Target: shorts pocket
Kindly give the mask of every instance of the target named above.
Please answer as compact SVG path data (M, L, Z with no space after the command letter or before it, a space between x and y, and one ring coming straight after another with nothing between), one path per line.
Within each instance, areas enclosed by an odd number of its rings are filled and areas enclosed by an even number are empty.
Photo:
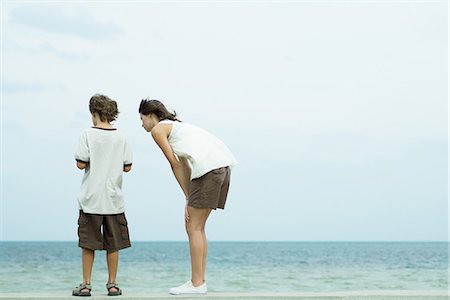
M86 242L88 239L88 228L89 218L83 213L81 211L78 220L78 233L79 241L82 242Z
M219 187L222 183L226 175L226 169L224 168L219 168L221 169L216 169L212 171L211 170L210 176L208 176L204 183L205 185L210 186L207 188L212 188L212 186L219 185Z
M78 225L85 225L89 222L89 218L83 213L81 211L78 219Z
M128 223L124 214L122 214L118 216L118 220L121 236L122 240L128 241L129 239L129 235L127 223L128 225Z

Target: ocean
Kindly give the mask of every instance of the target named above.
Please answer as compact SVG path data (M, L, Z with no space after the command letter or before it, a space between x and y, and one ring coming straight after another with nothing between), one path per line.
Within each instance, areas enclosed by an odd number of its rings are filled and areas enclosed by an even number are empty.
M449 255L448 242L209 242L209 249L207 271L208 291L215 292L323 292L377 290L448 290ZM81 283L81 251L76 242L0 242L0 293L16 293L33 291L70 293L72 288ZM165 293L169 288L183 283L190 278L189 246L187 242L134 242L131 248L120 251L118 282L127 293L138 292ZM92 283L94 290L103 290L107 279L107 269L104 251L98 251L95 258Z

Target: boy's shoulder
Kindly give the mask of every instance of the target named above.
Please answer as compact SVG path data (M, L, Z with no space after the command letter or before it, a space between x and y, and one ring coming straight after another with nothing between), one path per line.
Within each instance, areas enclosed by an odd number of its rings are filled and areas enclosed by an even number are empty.
M80 134L83 138L84 137L90 136L94 134L99 130L97 130L93 127L90 127L83 129Z
M86 128L82 130L80 134L81 137L83 137L87 136L88 133L91 128Z

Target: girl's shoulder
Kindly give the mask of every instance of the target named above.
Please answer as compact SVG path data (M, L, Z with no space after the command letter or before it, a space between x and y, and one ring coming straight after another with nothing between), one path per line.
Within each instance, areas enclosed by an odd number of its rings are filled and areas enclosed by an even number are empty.
M157 124L172 124L176 123L178 124L181 122L172 120L166 119L162 120Z
M162 125L163 127L178 128L185 124L179 121L169 120L165 119L167 120L162 120L156 125L158 126ZM172 126L167 126L167 125L171 125Z

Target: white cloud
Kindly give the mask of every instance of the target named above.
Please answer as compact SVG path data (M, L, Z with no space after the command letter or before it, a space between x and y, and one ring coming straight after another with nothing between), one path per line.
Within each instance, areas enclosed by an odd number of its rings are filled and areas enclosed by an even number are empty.
M71 6L72 9L68 9L63 5L44 3L37 5L25 5L12 9L9 14L9 22L24 25L35 30L41 30L47 32L64 35L70 35L87 39L109 39L114 37L121 32L119 28L113 21L103 22L96 20L86 9L78 9Z

